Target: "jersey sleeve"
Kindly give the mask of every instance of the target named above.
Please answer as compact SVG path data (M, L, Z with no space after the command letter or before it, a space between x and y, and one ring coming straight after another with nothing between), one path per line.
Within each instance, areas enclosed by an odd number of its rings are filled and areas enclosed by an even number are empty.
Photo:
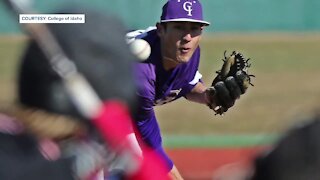
M172 161L165 152L162 146L162 139L159 126L157 121L153 107L149 99L144 97L139 97L140 101L142 104L139 108L135 124L137 129L140 136L141 140L154 150L155 150L158 155L164 160L168 169L168 172L172 169L173 165Z
M193 80L189 81L188 83L184 88L184 90L187 92L184 94L188 94L195 86L198 82L202 82L201 77L202 79L202 73L201 75L199 71L196 71L196 75L195 73Z
M184 87L183 89L184 93L183 91L184 96L190 92L195 86L198 82L202 82L201 77L202 79L202 74L200 73L198 69L200 61L200 48L198 48L195 52L192 58L195 58L187 65L189 66L185 69L188 69L188 73L189 73L187 78L187 82Z
M137 85L137 93L138 101L137 112L134 119L135 121L134 123L138 132L138 141L141 141L145 143L159 154L159 156L166 162L168 169L168 173L172 169L173 163L167 155L163 149L162 144L162 139L159 126L155 115L154 108L155 84L154 85L155 80L155 76L153 66L147 64L139 63L135 66L135 75L138 80Z
M141 30L134 30L127 32L125 37L127 42L128 43L129 43L135 40L136 39L142 39L149 34L147 33L156 29L156 27L152 26L148 27L147 29Z

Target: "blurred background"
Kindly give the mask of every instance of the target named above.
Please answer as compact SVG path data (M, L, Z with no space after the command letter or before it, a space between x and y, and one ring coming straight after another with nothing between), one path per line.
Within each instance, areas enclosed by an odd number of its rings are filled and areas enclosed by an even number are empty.
M274 142L281 133L293 126L304 122L304 120L320 110L319 102L320 98L320 61L318 53L320 49L320 1L316 0L220 0L202 0L205 19L213 24L204 30L201 46L202 54L200 68L205 84L209 85L215 76L215 72L222 64L223 53L226 49L230 54L234 49L242 52L245 57L251 58L252 67L249 72L257 76L253 80L254 86L223 116L215 116L213 112L204 106L188 102L184 98L164 106L156 107L156 111L164 137L164 143L171 152L178 167L188 179L206 179L215 168L223 164L232 162L236 159L223 160L219 163L210 161L206 167L205 162L199 160L198 173L190 173L196 168L190 165L186 166L182 160L187 160L186 156L182 158L177 156L183 154L180 150L184 148L192 149L193 157L197 154L194 149L230 149L267 146ZM167 1L163 0L115 0L93 0L89 1L81 0L51 0L41 1L33 1L33 5L39 13L49 13L66 4L72 5L81 4L85 8L94 8L123 20L128 29L144 29L155 24L160 18L162 5ZM12 16L0 3L0 107L15 101L15 76L19 59L23 52L25 43L27 39L19 29L18 17ZM248 152L240 150L239 157ZM199 173L210 166L211 170ZM208 154L206 162L208 163Z

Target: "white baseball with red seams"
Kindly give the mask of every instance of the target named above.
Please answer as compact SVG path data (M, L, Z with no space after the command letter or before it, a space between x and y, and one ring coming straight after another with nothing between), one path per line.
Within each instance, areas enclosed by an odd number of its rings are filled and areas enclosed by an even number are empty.
M142 39L134 39L129 45L129 47L131 51L138 59L142 61L146 60L150 56L151 50L151 48L148 42Z

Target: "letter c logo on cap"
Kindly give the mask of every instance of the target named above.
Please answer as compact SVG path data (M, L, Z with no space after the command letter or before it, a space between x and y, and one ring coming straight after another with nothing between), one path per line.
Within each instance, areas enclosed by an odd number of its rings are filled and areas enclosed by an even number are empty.
M192 16L192 2L190 2L186 1L185 3L184 1L183 8L184 10L188 12L188 14L186 15L191 16Z

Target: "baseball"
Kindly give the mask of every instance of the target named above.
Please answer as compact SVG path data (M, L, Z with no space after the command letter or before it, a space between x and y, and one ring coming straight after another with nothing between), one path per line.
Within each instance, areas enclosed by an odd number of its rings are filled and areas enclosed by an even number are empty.
M142 39L136 39L128 45L131 51L138 59L142 61L146 60L150 56L151 50L151 48L148 42Z

